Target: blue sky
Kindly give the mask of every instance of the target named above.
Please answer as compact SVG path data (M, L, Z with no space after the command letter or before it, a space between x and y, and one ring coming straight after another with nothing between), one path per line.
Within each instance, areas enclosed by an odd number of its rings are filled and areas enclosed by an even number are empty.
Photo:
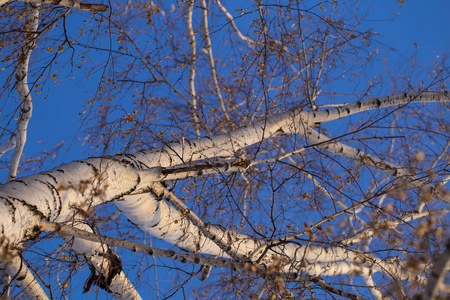
M435 0L431 1L415 0L406 1L405 7L395 0L382 0L380 1L365 1L364 6L369 4L372 8L366 23L366 28L371 28L378 33L377 39L380 51L380 59L387 58L388 65L393 69L407 68L415 52L417 52L416 63L430 66L435 60L439 61L444 55L448 55L450 51L450 39L448 34L450 27L450 0ZM24 152L29 156L44 149L49 150L57 143L63 141L67 151L63 150L53 163L45 164L46 169L52 168L64 162L85 158L92 153L88 147L82 145L81 135L77 136L81 126L79 115L83 110L83 105L91 91L95 88L96 82L92 79L92 86L87 85L85 80L82 85L76 78L72 80L67 80L51 87L48 99L44 101L43 96L34 95L34 106L33 117L29 125L28 140ZM373 69L374 75L378 72L383 72L383 65ZM89 299L94 296L83 295L83 299ZM2 178L6 177L6 171L2 169ZM19 173L19 176L32 173L32 172ZM80 78L84 75L75 73L75 77L79 76Z
M406 68L414 53L417 52L417 63L427 66L450 51L450 40L448 33L450 26L450 1L442 0L425 1L417 0L406 1L405 7L395 0L382 0L380 1L359 1L362 5L370 3L371 9L366 26L379 34L377 38L380 46L380 58L388 57L389 66L396 68ZM46 168L51 168L63 162L68 162L86 157L91 150L86 146L82 146L81 136L76 137L81 125L79 115L83 110L83 105L89 95L95 87L95 75L92 81L92 87L86 85L86 80L81 83L77 80L84 74L75 74L76 79L63 81L52 86L50 95L47 100L43 100L41 96L34 95L34 106L33 117L30 122L28 139L25 150L26 155L31 155L39 151L52 149L59 142L64 141L65 147L69 148L68 152L62 151L53 164L46 164Z
M432 60L438 55L448 54L450 50L450 39L448 33L450 26L450 20L448 16L450 12L450 2L445 0L437 1L428 1L414 0L406 1L404 6L399 5L396 1L383 0L379 1L371 1L372 12L368 19L367 24L375 29L380 35L380 40L383 44L396 50L407 59L417 50L414 44L417 44L418 60L428 64ZM392 11L394 7L397 11Z

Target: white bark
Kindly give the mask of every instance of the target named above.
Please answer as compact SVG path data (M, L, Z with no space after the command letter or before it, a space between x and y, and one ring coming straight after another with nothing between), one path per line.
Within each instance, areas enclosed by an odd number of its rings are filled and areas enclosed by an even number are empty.
M406 105L410 103L441 102L450 102L450 94L447 90L442 92L428 93L407 93L378 98L374 98L367 100L359 101L335 108L317 112L317 110L308 114L308 117L303 118L303 120L310 125L313 123L318 123L327 122L343 118L349 115L365 111L401 105Z
M42 4L57 5L65 7L77 9L87 11L91 11L104 12L108 10L108 6L100 4L81 3L80 1L68 0L19 0L19 2L31 3ZM8 0L0 0L0 7L6 4L7 4L11 3L16 1Z
M93 279L89 284L95 284L107 290L110 294L115 296L120 299L142 299L133 285L123 271L121 261L112 251L108 245L102 242L91 241L78 238L74 238L72 247L77 254L85 257L90 267L92 273L85 285L85 292L87 292L90 287L88 283L89 279ZM73 226L89 231L93 231L88 225L78 222ZM65 236L66 240L70 238Z
M443 283L444 278L447 276L450 269L450 239L449 239L443 252L439 255L435 261L431 270L431 273L425 286L423 293L418 296L415 300L435 299L438 295L440 291L444 284Z
M10 165L8 177L7 181L15 179L17 175L17 171L26 141L27 135L28 123L32 116L32 99L28 83L28 71L31 54L35 44L36 33L39 25L39 10L40 6L35 4L27 5L26 26L26 34L19 52L18 63L16 70L16 87L21 104L20 105L20 115L17 123L14 153Z
M373 169L378 170L396 178L405 181L407 187L417 188L431 192L436 199L441 202L450 205L450 193L444 190L441 184L439 189L438 189L425 181L420 179L416 176L412 175L406 168L390 163L385 160L375 157L360 150L339 142L336 142L313 129L306 126L305 127L304 131L299 134L312 145L320 145L320 147L336 155L343 156L351 160L356 161ZM420 211L422 207L422 202L419 200L417 212Z
M221 110L224 116L225 121L229 122L230 118L227 112L227 108L225 106L225 101L223 98L219 85L218 76L216 70L214 58L212 50L212 46L209 32L208 23L208 11L205 0L200 0L200 3L202 11L202 22L205 41L205 51L208 56L208 59L214 86L214 92L219 100Z
M20 220L26 217L35 218L35 214L30 211L32 207L41 215L53 221L64 221L74 212L69 206L74 206L82 208L89 205L96 206L108 199L117 199L153 182L165 179L158 167L162 168L185 164L187 162L222 156L228 157L233 156L236 151L281 133L303 133L305 129L296 127L297 119L308 120L311 124L315 123L318 112L302 112L298 113L294 110L244 128L239 129L229 134L191 140L185 140L181 143L177 142L159 148L143 150L133 155L119 155L112 157L94 158L63 165L50 171L27 177L0 187L0 194L3 200L1 213L4 217L0 221L1 228L9 228L7 236L12 241L20 241L31 226ZM425 99L435 101L449 101L444 94L432 93ZM81 192L76 187L87 180L94 183ZM24 211L20 213L14 209L15 203ZM373 106L362 103L359 107L375 108ZM152 171L139 171L135 169L150 169ZM104 197L99 197L98 192L104 193ZM397 105L405 102L397 101ZM372 99L365 102L370 104Z
M11 161L8 174L7 181L15 180L27 137L28 124L32 116L32 100L28 83L28 72L31 54L35 45L35 41L39 24L39 4L29 4L27 8L24 27L25 31L24 37L18 56L18 64L16 68L16 89L18 93L20 102L20 114L17 122L16 131L11 140L10 147L14 146L14 150ZM9 244L7 240L2 240L5 244L2 245L6 256L5 271L10 276L12 281L31 299L46 299L46 295L39 283L34 277L22 260L14 249L11 253L12 257L8 258ZM6 151L10 149L3 147Z
M14 133L9 140L4 145L0 147L0 157L4 155L7 152L15 148L16 144L16 136Z
M198 114L197 99L196 91L195 87L196 65L197 58L196 57L196 42L195 35L192 22L193 20L192 16L193 12L194 0L188 0L188 10L186 18L186 25L187 31L189 38L189 78L188 82L190 98L191 98L190 106L191 106L193 122L197 137L200 137L200 132L199 127L200 123Z
M141 229L190 252L229 257L211 238L205 238L201 228L192 223L187 215L178 211L164 201L158 201L148 193L154 182L186 175L201 175L204 171L190 168L200 164L214 166L214 158L223 157L233 157L238 150L249 146L280 134L304 134L305 126L324 120L322 115L329 115L330 120L343 116L337 109L328 113L293 110L244 128L222 135L172 143L160 148L143 150L133 155L119 155L101 158L92 158L63 165L52 170L10 182L0 187L0 229L4 237L13 249L20 248L21 243L35 236L42 221L64 223L72 219L78 213L109 201L114 201L119 209L134 223ZM267 248L267 252L252 254L257 249L267 242L215 225L204 226L211 236L229 247L225 251L243 259L253 256L257 262L269 265L274 262L272 255L281 258L283 272L297 272L302 271L315 276L348 274L353 272L370 275L374 272L384 272L396 278L404 280L417 280L415 276L404 271L395 264L381 261L373 256L338 247L305 246L287 242ZM409 103L411 98L407 95L386 98L382 100L372 100L362 101L355 105L348 105L349 112L344 108L346 114L392 105L399 105ZM447 94L432 93L414 98L418 101L449 101ZM241 160L229 160L231 167L245 166L249 163ZM9 250L2 246L0 257ZM223 158L215 160L222 164Z
M448 92L436 93L408 94L403 94L387 97L361 101L337 108L323 111L303 111L299 109L294 109L285 113L271 117L266 120L236 130L225 135L221 135L190 140L185 140L181 143L172 143L161 148L143 150L135 154L132 158L137 161L136 166L140 166L144 168L155 166L167 167L185 163L185 162L222 156L226 157L233 156L238 150L260 142L271 137L283 134L304 134L306 128L305 125L312 126L318 123L322 123L335 120L356 113L390 106L405 105L412 101L425 103L428 102L450 102L450 97Z
M18 255L15 255L3 265L7 274L11 277L11 281L20 288L27 298L28 299L44 300L48 298L46 294L39 283Z
M373 228L365 228L359 232L350 237L340 241L341 244L346 245L350 245L358 243L365 240L370 237L375 233L378 228L392 229L403 223L407 223L411 221L426 217L431 215L440 214L444 214L450 212L450 209L442 209L440 210L425 211L423 212L410 214L398 219L394 220L381 219L371 226Z
M372 256L339 247L333 247L305 246L290 242L283 242L272 246L258 253L253 253L267 242L232 230L226 229L219 225L208 225L207 229L213 238L206 238L201 229L189 220L189 212L181 212L169 205L164 201L158 200L151 194L126 196L123 200L115 202L116 206L127 216L130 221L149 234L173 244L180 248L193 253L200 253L227 258L231 257L225 252L233 253L236 258L246 261L253 255L253 261L267 265L271 265L275 262L282 261L282 271L289 273L305 272L312 276L333 276L353 273L370 275L374 272L384 272L394 277L403 280L415 280L419 278L401 269L398 265L386 263ZM220 241L228 247L226 252L215 242Z

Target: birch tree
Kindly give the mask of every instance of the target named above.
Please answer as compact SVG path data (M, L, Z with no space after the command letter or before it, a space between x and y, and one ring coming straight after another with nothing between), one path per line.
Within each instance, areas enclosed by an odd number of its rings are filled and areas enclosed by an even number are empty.
M153 298L313 299L330 297L356 299L431 299L449 293L449 187L449 115L450 95L445 84L449 76L445 57L418 71L411 58L409 70L379 69L384 50L376 43L383 39L365 25L363 8L331 0L312 5L309 1L228 3L217 0L165 2L117 1L103 2L27 0L1 2L2 113L0 153L6 180L0 188L0 250L2 297L18 299L71 299L83 292L102 298L138 299ZM83 101L78 138L91 147L85 158L57 166L26 154L25 148L33 107L45 101L66 101L72 92ZM76 80L92 92L86 96L71 90L62 99L51 92L56 83L71 88ZM56 150L45 153L44 158L60 155Z

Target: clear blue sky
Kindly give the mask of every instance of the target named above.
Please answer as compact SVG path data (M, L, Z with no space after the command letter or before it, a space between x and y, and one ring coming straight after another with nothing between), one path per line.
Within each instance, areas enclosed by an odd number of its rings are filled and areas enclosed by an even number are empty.
M378 40L382 57L387 57L389 65L400 68L407 65L413 54L417 50L417 63L429 66L433 60L439 60L450 52L450 40L449 36L450 24L450 0L410 0L403 6L394 0L380 0L378 1L358 1L366 5L371 4L372 10L366 23L367 28L372 27L379 35ZM55 144L64 140L66 146L70 148L67 153L63 151L56 159L55 164L46 164L47 169L57 166L61 163L83 158L89 155L89 149L85 146L81 146L81 142L75 138L80 126L78 114L83 110L83 103L87 99L89 91L95 87L94 81L92 87L79 84L76 79L64 81L51 89L48 100L43 100L41 96L34 95L34 106L33 117L29 125L28 139L25 151L26 155L31 155L35 152L53 148ZM83 295L83 299L88 299L92 296ZM3 173L2 178L7 177ZM82 76L80 73L75 76ZM380 71L384 68L380 66Z
M431 1L417 0L406 1L405 7L395 0L377 0L375 1L359 1L360 4L368 5L372 8L365 26L372 27L379 35L378 40L380 44L380 57L389 56L389 65L397 68L406 67L414 52L417 51L417 62L429 66L437 56L443 56L450 53L450 40L449 36L450 24L450 0L435 0ZM30 123L28 140L25 151L28 155L44 149L50 150L56 143L64 141L66 147L72 146L67 154L64 150L53 165L47 164L47 168L53 167L63 162L68 162L86 157L89 150L87 146L81 146L81 141L74 139L80 126L78 113L83 110L83 105L96 83L93 79L93 87L85 86L86 81L81 84L75 79L64 81L53 87L47 101L38 96L34 95L34 108L33 117Z

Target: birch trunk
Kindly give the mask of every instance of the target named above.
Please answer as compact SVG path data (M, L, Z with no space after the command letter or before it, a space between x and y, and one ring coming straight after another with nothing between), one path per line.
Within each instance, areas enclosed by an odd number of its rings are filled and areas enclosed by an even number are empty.
M303 271L313 276L350 274L354 272L369 275L376 271L385 272L402 280L416 280L416 277L398 268L398 265L381 261L371 256L338 247L305 246L288 242L266 248L262 253L258 251L266 242L213 224L203 229L195 225L184 215L163 201L157 201L150 192L154 182L172 179L179 175L171 167L182 166L186 169L197 161L211 160L217 157L232 157L236 155L237 150L250 146L281 134L304 134L305 127L320 121L324 122L323 115L330 115L330 120L340 117L343 113L335 112L312 112L293 110L288 112L230 133L230 134L173 143L160 148L143 150L133 155L120 155L98 158L92 158L63 165L52 170L12 181L0 187L0 226L4 243L0 253L2 257L10 251L20 251L22 243L35 237L40 231L40 224L45 221L66 223L78 215L106 202L114 201L119 209L142 230L191 252L209 255L216 255L229 258L229 253L240 259L245 260L251 257L253 261L271 265L276 261L282 261L282 271L290 273ZM407 104L413 99L423 102L428 101L448 101L447 94L430 93L419 97L416 95L412 98L407 95L384 98L384 100L370 100L348 106L344 111L348 114L386 106ZM76 248L104 247L98 244L88 243ZM113 283L124 274L119 272L111 279ZM204 234L199 233L206 230L213 238L205 238ZM98 253L98 250L92 249L86 253ZM222 248L218 246L217 241L222 241ZM133 299L139 296L133 292Z

